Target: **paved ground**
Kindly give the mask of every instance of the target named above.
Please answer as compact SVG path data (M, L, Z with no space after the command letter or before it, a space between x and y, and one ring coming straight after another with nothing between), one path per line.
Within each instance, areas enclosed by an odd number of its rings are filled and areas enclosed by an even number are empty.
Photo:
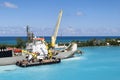
M14 56L16 57L12 57L0 58L0 66L8 65L15 64L17 62L15 61L21 60L26 58L23 56Z

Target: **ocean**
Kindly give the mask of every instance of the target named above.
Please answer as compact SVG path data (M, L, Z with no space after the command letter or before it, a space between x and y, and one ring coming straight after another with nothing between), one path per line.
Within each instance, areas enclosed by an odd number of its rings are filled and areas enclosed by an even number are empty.
M25 68L21 68L15 65L4 66L0 66L0 80L35 80L120 80L120 46L103 46L99 47L86 47L78 48L78 49L83 51L84 54L81 56L77 54L72 58L62 60L62 62L58 64L47 65L37 66Z
M120 36L58 36L57 39L56 43L57 42L58 43L62 42L63 43L70 42L74 40L85 41L93 39L105 40L103 39L109 38L113 39L120 38ZM8 36L10 37L0 37L0 43L3 44L16 44L16 39L18 38L22 38L24 40L28 39L26 38L28 37L14 37L10 36L12 37ZM47 42L50 42L51 38L52 37L44 37Z

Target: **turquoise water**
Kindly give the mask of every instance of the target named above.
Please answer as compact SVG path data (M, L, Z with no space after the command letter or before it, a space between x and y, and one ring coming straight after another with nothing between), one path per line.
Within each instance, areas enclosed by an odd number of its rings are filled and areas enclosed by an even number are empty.
M21 68L14 65L6 66L0 66L0 80L120 80L120 47L86 47L82 48L78 48L80 49L84 52L83 56L80 56L76 55L75 57L64 60L59 64L47 65L33 67L25 68Z

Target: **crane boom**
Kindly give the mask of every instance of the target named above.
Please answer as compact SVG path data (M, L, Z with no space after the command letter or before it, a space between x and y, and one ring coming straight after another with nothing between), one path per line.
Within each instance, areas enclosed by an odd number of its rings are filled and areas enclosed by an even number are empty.
M51 46L54 47L55 45L56 39L58 32L58 31L60 24L62 16L63 11L61 10L59 14L57 23L55 28L54 33L51 38Z

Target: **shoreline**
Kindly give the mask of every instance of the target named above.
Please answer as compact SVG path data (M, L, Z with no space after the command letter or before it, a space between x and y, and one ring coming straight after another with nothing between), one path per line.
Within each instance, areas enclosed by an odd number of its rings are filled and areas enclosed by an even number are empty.
M77 47L79 48L90 47L120 47L120 46L85 46L81 47Z
M22 60L26 58L23 56L12 56L14 57L10 57L0 58L0 68L2 66L15 65L16 61ZM99 47L120 47L120 46L85 46L83 47L78 47L79 49L82 48L87 48L88 47L88 48L92 47L90 48Z

